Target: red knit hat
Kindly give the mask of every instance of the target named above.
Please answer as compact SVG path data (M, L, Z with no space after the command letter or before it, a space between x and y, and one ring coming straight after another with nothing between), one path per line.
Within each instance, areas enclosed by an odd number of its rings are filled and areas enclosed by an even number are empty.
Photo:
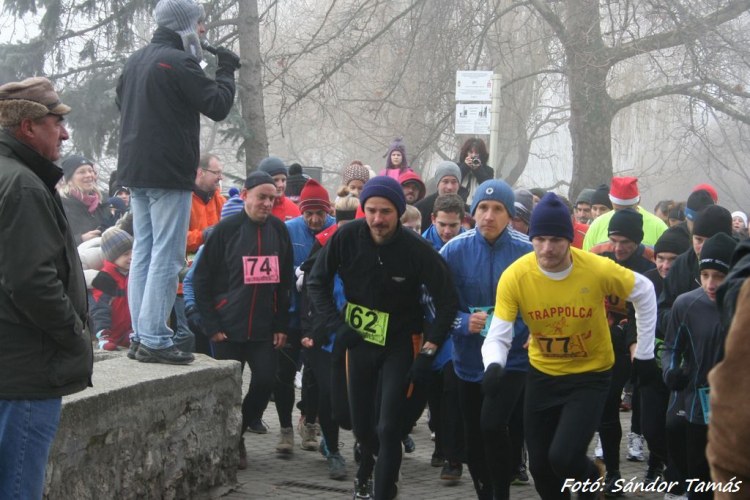
M638 179L635 177L613 177L609 195L610 200L615 204L622 205L635 205L640 201L640 197L637 183Z
M330 213L332 209L328 192L325 188L314 179L309 179L301 191L298 205L301 212L308 210L318 210L322 209Z
M693 192L700 190L704 190L708 192L713 200L715 204L718 203L718 197L716 189L712 186L704 183L705 184L700 184L693 189Z

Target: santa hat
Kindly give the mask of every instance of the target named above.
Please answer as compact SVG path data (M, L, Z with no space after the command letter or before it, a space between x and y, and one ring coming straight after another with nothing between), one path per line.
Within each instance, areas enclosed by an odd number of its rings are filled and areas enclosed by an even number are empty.
M303 212L306 210L324 210L330 213L331 211L331 205L328 192L325 188L314 179L309 179L300 193L299 209Z
M704 190L707 191L714 202L714 204L718 204L718 195L716 189L712 186L708 184L703 183L696 186L693 190L693 192L700 190Z
M640 201L640 197L637 183L638 179L634 177L613 177L609 195L609 197L613 204L624 205L635 205Z

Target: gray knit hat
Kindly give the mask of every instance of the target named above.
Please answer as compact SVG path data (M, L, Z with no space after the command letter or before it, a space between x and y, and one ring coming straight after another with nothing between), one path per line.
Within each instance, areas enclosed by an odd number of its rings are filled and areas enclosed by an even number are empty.
M270 156L265 158L259 163L258 167L258 171L265 172L269 174L272 177L279 174L285 174L288 178L288 168L281 159L275 156Z
M158 26L173 30L181 35L192 33L196 33L196 26L200 18L205 17L204 8L193 0L160 0L156 6L155 11L155 18Z
M105 258L108 262L113 262L119 257L128 251L132 250L134 238L125 231L116 227L112 227L105 231L101 239L101 248Z
M435 174L435 180L438 184L442 178L449 175L456 177L459 183L461 182L462 178L461 171L457 164L451 161L443 161L437 166Z
M591 205L592 203L592 199L593 195L597 190L590 188L586 188L581 191L576 200L575 205L576 207L580 203L585 203Z

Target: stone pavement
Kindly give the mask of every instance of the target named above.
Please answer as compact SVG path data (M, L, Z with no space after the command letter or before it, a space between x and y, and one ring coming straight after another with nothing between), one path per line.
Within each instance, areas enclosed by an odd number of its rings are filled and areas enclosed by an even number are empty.
M338 499L351 499L353 494L353 483L356 467L352 452L354 441L352 432L342 431L340 435L342 457L346 458L349 477L344 481L329 480L327 473L327 461L316 451L305 451L299 448L299 437L295 427L295 449L291 457L285 458L275 452L279 429L275 407L272 402L264 414L264 421L269 428L269 433L264 435L245 433L245 439L248 457L248 468L244 471L238 471L237 478L239 484L221 498L234 500L245 499L277 499L300 500L313 498ZM405 456L401 466L402 478L399 498L441 500L456 499L471 500L476 498L468 469L464 465L464 476L458 484L448 485L439 479L440 468L430 467L430 459L434 445L430 438L425 412L412 434L417 450ZM646 463L627 462L627 433L630 428L630 413L620 413L624 436L621 451L621 471L623 478L629 479L635 476L640 480L645 473ZM513 486L510 497L514 500L538 499L533 484L523 486ZM623 498L662 499L663 494L641 493L627 495ZM244 375L244 391L247 391L248 377L247 370ZM295 408L294 418L295 426L300 412Z

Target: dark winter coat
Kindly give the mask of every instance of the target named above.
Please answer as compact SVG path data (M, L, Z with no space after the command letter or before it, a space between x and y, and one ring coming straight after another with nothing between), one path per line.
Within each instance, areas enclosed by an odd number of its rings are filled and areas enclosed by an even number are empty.
M294 279L292 243L286 225L272 214L263 224L254 223L244 211L224 219L215 226L211 235L205 243L200 257L194 265L193 283L196 304L204 325L204 329L209 338L219 332L225 333L230 341L271 341L274 333L287 333L289 325L289 310ZM245 284L245 257L277 256L278 260L278 283ZM262 266L265 260L259 259L249 263Z
M421 229L423 233L432 225L431 216L433 212L435 202L438 196L437 192L426 197L414 204L414 207L418 209L422 217L422 222ZM465 202L469 193L467 189L461 186L457 194L458 194ZM465 204L465 209L466 213L470 213L470 207Z
M98 229L103 231L111 225L111 212L106 204L100 204L94 212L89 212L87 206L82 202L72 196L62 196L61 200L71 230L77 246L83 242L82 235L88 232Z
M657 328L665 332L669 321L670 310L678 296L701 287L698 258L693 249L691 248L677 257L670 268L669 272L665 278L662 292L658 297L658 311Z
M61 169L6 132L0 132L0 253L0 399L50 399L79 392L90 386L93 367L92 343L84 327L87 321L87 304L86 287L76 245L55 186L62 176Z
M117 85L117 103L121 113L118 165L118 184L129 187L193 190L199 155L200 114L219 122L226 118L233 104L235 91L234 68L220 65L216 72L216 81L206 76L195 58L184 51L181 37L174 31L159 26L149 44L133 53L127 60Z

